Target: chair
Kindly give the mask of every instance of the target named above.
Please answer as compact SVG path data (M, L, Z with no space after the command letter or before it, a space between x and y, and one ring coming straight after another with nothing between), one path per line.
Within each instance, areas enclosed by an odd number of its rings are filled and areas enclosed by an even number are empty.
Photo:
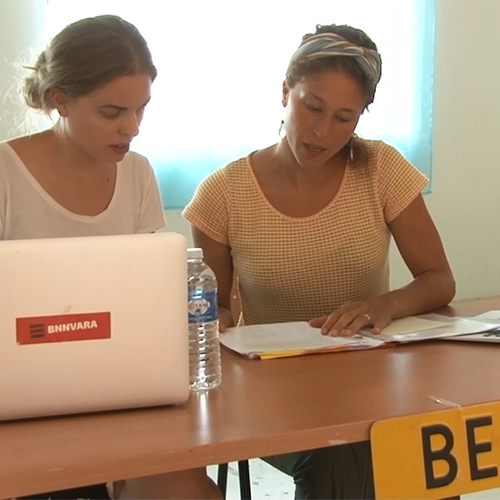
M240 491L240 500L251 500L251 487L249 469L249 464L248 460L242 460L238 462L239 483ZM226 498L228 471L228 463L218 464L217 480L217 484L221 491L224 499Z

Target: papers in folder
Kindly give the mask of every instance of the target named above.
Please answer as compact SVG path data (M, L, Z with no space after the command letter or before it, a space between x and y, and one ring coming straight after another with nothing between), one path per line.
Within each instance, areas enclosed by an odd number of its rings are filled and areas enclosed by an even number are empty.
M373 337L389 342L409 342L439 338L445 338L489 331L500 326L500 322L494 323L479 320L473 318L449 317L432 313L415 317L411 317L395 320L378 335L374 334L370 329L365 329L361 330L362 335Z
M488 331L495 327L492 324L472 319L458 318L451 318L434 314L426 315L395 320L379 335L375 334L368 328L363 329L353 337L337 337L323 336L318 328L313 328L306 322L295 322L242 326L228 329L226 333L220 335L220 340L223 345L245 356L252 358L270 359L316 353L335 352L376 348L388 344L409 342Z
M337 337L323 336L318 328L313 328L306 322L290 322L286 323L280 323L235 327L220 335L220 342L227 347L248 357L266 359L294 356L311 353L343 351L353 349L363 349L377 347L384 344L384 341L358 336L349 338L345 337Z
M446 340L451 340L475 342L500 343L500 310L492 310L474 317L473 319L490 324L490 330L477 333L473 333L465 335L461 335L452 337L447 337Z

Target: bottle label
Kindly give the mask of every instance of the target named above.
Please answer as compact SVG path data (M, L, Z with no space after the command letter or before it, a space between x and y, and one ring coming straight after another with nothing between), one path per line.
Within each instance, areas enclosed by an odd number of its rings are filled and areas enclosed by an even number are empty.
M217 295L216 290L207 292L194 294L188 297L188 309L189 323L194 323L214 321L218 319Z

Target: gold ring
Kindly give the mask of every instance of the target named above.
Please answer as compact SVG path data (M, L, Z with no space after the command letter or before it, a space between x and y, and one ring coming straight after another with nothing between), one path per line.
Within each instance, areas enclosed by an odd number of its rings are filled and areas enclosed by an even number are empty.
M365 317L367 322L370 322L371 320L371 319L369 315L370 314L364 313L363 312L362 316Z

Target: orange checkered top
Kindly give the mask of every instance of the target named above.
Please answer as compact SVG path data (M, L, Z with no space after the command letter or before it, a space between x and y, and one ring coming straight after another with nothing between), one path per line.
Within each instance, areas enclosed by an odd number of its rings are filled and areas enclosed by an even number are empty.
M405 159L397 150L381 141L366 141L370 153L367 165L355 166L348 165L337 194L328 205L312 216L297 218L284 215L272 206L262 192L251 167L251 156L243 158L215 171L200 184L193 198L182 214L187 220L214 240L230 246L234 267L239 277L244 324L251 324L307 320L330 313L348 301L365 300L389 291L389 245L391 235L387 225L412 202L428 182L427 178Z

